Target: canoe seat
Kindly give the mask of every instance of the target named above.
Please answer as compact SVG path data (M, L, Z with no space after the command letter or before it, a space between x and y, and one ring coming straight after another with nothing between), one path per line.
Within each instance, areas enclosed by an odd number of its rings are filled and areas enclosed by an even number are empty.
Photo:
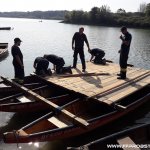
M56 126L60 128L66 127L69 126L57 118L56 117L52 117L47 120L52 123Z
M118 139L117 140L118 144L123 145L124 145L128 146L129 144L129 146L129 147L123 147L121 148L124 150L133 150L133 147L130 147L131 146L130 145L135 145L136 147L136 145L132 139L128 136L126 136L126 137ZM136 149L136 150L140 150L137 146Z
M6 85L5 84L1 83L0 86L1 87L11 87Z
M24 96L19 97L17 99L21 102L26 103L24 102L29 102L33 101Z
M24 136L28 135L26 132L21 129L22 130L17 131L19 132L19 135Z

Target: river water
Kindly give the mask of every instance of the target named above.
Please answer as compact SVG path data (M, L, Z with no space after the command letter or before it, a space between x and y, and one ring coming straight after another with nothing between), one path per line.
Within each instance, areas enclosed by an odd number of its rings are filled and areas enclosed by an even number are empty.
M22 42L20 47L24 56L25 75L29 75L33 70L33 65L34 59L38 56L42 56L45 54L55 54L65 58L66 65L72 65L72 60L73 52L71 48L72 37L74 33L78 31L78 30L81 25L64 24L57 20L44 20L41 22L36 19L30 19L0 18L0 27L9 26L13 29L9 31L0 31L0 42L2 43L9 42L9 52L8 56L0 61L0 75L7 77L14 78L14 73L12 63L12 57L10 51L13 44L13 38L17 37L21 38ZM105 57L106 58L113 61L117 64L119 58L118 51L120 48L121 40L120 42L119 36L121 35L120 28L116 27L105 27L95 26L83 25L85 29L85 33L89 41L91 48L100 48L104 50L106 54ZM130 51L128 63L132 64L136 67L150 69L150 30L146 29L138 29L128 28L129 32L131 33L133 37ZM44 150L64 149L68 146L83 144L90 141L98 138L99 136L98 132L107 131L106 127L105 130L98 129L90 133L85 136L80 136L76 138L69 139L61 141L56 141L45 143L37 143L19 144L20 149L27 150L33 150L37 149ZM149 108L150 104L146 104L135 113L134 115L125 117L110 125L112 129L111 132L115 132L116 130L115 126L118 126L120 130L126 127L131 126L142 121L143 123L148 120L149 122L150 113ZM1 132L7 131L7 128L12 129L15 125L17 129L18 128L25 124L23 120L30 122L33 118L29 118L28 115L22 115L10 113L4 113L0 112L0 127ZM0 140L0 150L14 150L19 149L16 144L5 144ZM85 52L86 60L89 60L90 56L87 51L86 45L85 48ZM39 114L33 114L33 117L35 118L39 117ZM110 134L105 132L102 135ZM79 139L82 138L82 143Z

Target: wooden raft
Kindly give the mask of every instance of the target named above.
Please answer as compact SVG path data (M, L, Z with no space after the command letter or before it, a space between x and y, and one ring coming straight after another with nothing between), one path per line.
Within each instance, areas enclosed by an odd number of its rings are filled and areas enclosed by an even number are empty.
M140 89L146 86L150 83L150 70L146 70L138 68L132 68L128 67L127 74L127 79L123 80L118 80L117 78L117 74L120 70L120 69L119 65L115 64L109 63L106 65L96 65L90 62L87 63L87 68L86 73L82 76L82 72L81 64L78 64L77 69L72 69L73 73L74 74L79 74L78 76L74 75L72 77L55 76L47 77L45 79L50 82L68 89L82 94L90 98L96 98L100 101L102 101L110 105L114 103ZM87 75L89 74L92 76Z

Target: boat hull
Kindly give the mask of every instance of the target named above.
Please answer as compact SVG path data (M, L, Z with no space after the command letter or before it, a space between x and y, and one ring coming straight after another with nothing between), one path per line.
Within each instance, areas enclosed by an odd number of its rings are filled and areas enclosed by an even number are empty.
M150 94L147 94L147 95L137 100L137 103L133 103L135 104L131 106L126 109L121 111L115 110L110 113L100 117L93 120L89 120L88 122L89 124L90 125L85 128L77 125L71 125L67 127L60 130L61 129L52 130L48 130L46 131L33 134L29 134L20 136L19 133L5 133L3 136L5 144L6 143L22 143L33 142L37 141L40 142L47 141L58 140L75 136L88 132L102 126L111 122L125 115L134 110L149 100L150 100ZM13 138L16 137L18 138Z

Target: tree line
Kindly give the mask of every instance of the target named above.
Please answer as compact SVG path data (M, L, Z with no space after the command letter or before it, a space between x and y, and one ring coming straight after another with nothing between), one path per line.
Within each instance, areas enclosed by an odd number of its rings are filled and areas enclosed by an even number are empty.
M33 11L29 12L31 11L25 12L16 12L18 11L14 12L16 11L12 12L0 12L0 17L4 17L19 18L25 18L40 19L54 19L63 20L65 15L66 11L62 10L63 11Z
M120 8L115 12L117 13L112 13L109 6L105 5L103 5L100 7L93 7L89 12L81 10L65 11L67 10L57 11L42 11L14 12L0 12L0 17L4 17L21 18L43 19L52 19L63 20L62 22L66 23L79 24L97 25L108 26L120 26L124 25L130 27L146 28L150 28L150 4L143 3L141 4L140 5L139 10L136 12L126 12L124 9Z
M146 5L142 4L141 4L138 12L127 12L123 9L118 9L116 13L112 13L109 6L105 5L103 5L100 7L93 7L89 12L80 10L69 11L67 12L66 13L64 20L65 23L82 24L98 25L111 26L120 26L124 25L130 27L146 28L150 28L150 3Z

